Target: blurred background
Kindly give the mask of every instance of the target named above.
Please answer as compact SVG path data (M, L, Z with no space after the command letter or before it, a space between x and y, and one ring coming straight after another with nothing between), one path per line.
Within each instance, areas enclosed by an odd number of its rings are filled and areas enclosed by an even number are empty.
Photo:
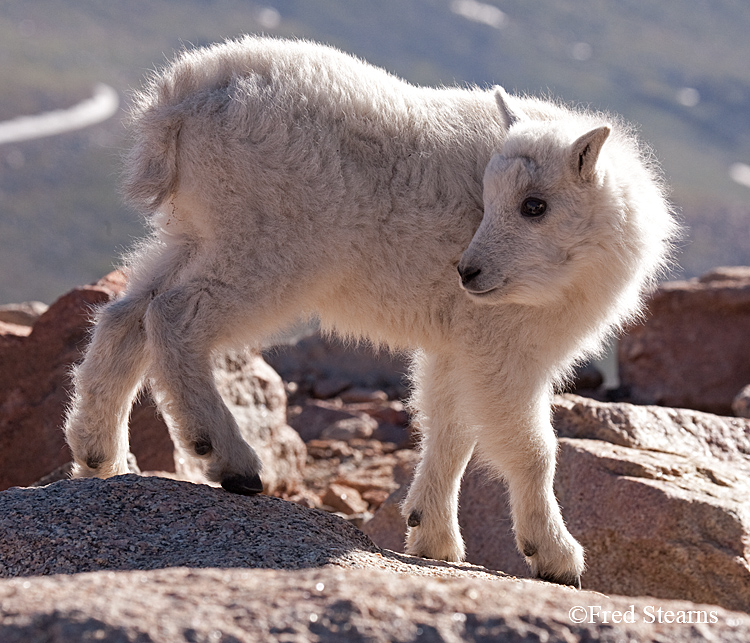
M40 300L49 303L71 287L96 280L117 264L117 257L144 233L139 215L121 204L117 189L120 159L125 141L123 122L131 89L138 87L146 74L184 47L198 46L249 32L301 37L327 42L385 68L414 83L432 85L501 84L511 91L556 95L567 101L618 113L636 124L659 158L687 231L674 277L693 277L716 265L750 265L750 7L745 0L552 0L541 2L514 0L268 0L256 3L238 0L1 0L0 5L0 303Z

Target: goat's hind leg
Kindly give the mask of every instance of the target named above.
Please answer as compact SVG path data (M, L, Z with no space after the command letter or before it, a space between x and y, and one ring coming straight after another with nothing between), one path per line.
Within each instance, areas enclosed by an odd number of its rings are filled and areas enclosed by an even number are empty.
M149 307L144 320L149 354L152 358L150 370L151 383L158 405L169 425L171 433L186 449L205 461L207 478L222 484L229 491L245 495L251 495L263 491L260 477L261 463L255 451L244 441L234 418L219 394L213 378L212 361L213 351L221 341L227 323L237 322L237 316L232 304L240 296L215 279L201 278L176 287L157 296Z
M142 318L150 302L150 294L134 293L107 305L99 312L97 322L83 362L73 370L73 379L75 388L67 414L64 431L74 459L73 475L77 477L108 477L128 472L127 458L128 450L128 421L132 402L138 391L147 363Z

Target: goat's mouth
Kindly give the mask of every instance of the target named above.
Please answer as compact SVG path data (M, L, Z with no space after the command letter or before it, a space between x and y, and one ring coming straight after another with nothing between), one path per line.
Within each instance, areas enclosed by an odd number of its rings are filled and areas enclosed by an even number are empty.
M483 290L477 290L469 288L464 287L464 289L470 296L475 297L482 298L487 296L497 291L499 287L493 287L489 289Z
M483 299L492 299L497 298L506 287L509 281L509 278L504 278L499 284L486 288L479 288L468 285L461 284L462 289L471 297L478 300Z

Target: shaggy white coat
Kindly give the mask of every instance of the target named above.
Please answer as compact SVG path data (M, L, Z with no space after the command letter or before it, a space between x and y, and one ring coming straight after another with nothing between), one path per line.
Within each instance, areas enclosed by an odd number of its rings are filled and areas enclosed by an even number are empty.
M175 438L205 459L208 475L236 493L257 492L261 464L214 387L210 365L212 352L229 345L261 343L303 315L318 315L326 329L393 348L414 350L412 404L422 436L422 459L402 511L409 521L409 553L458 561L465 553L457 521L460 479L474 451L508 484L517 544L538 577L579 586L584 552L565 527L553 493L556 441L550 421L551 390L579 359L596 351L608 334L638 313L642 299L664 262L676 227L652 163L626 128L606 116L573 111L550 102L508 95L501 89L419 88L332 48L305 42L250 37L182 54L139 95L132 121L134 141L125 176L126 196L149 215L153 232L129 261L130 278L126 296L101 310L87 355L75 373L75 391L65 429L79 476L110 476L127 472L128 418L134 396L148 378Z

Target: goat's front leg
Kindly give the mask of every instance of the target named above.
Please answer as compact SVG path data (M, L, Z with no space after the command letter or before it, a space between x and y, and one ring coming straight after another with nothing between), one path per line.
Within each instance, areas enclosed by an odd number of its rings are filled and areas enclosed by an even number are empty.
M407 553L424 557L452 561L464 560L465 551L458 523L458 501L461 479L474 447L474 440L464 426L455 421L453 398L455 392L448 381L450 369L448 361L439 357L420 354L415 361L414 373L416 389L412 403L418 412L417 423L422 433L421 457L402 510L408 526L407 541Z
M517 547L524 556L534 575L543 580L580 588L584 564L584 551L565 526L560 509L555 497L553 487L556 460L557 442L545 408L540 408L539 412L530 416L526 412L516 413L509 411L502 415L504 428L486 424L480 431L478 442L482 457L490 462L507 483Z

